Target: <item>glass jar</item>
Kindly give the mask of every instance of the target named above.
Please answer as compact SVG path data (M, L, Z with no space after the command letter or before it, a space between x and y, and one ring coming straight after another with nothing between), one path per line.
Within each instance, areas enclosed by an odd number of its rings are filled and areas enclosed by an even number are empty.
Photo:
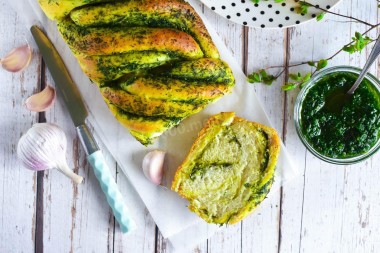
M355 67L347 66L338 66L329 68L314 75L304 86L301 90L297 97L295 104L294 111L294 118L296 130L298 135L300 139L304 145L313 155L322 160L329 163L342 165L358 163L370 157L378 151L380 147L380 137L377 141L366 153L356 156L347 158L335 158L329 157L319 152L313 148L304 135L302 131L301 124L302 124L301 119L302 104L309 90L322 78L329 74L340 72L346 72L358 74L361 72L361 69ZM380 94L380 81L373 75L368 73L365 78L376 88Z

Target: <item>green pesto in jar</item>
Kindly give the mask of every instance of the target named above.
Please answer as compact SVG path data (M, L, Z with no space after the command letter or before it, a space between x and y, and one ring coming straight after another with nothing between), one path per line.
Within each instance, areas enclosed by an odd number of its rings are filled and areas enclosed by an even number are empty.
M379 138L380 130L380 96L379 92L373 84L365 78L353 95L346 100L341 110L332 110L325 105L327 99L339 92L347 92L357 79L358 74L347 72L337 72L328 74L316 82L306 95L302 103L301 116L301 126L302 132L309 144L319 153L328 157L340 159L354 157L366 153L370 148L374 146Z

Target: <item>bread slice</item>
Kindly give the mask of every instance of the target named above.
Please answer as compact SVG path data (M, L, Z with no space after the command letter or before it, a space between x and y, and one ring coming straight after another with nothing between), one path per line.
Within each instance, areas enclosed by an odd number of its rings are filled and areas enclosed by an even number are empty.
M280 140L275 130L266 126L237 117L234 112L226 112L212 116L199 134L188 155L176 173L171 188L190 201L189 209L197 214L208 223L233 224L253 213L266 196L271 188L274 178L275 167L280 150Z

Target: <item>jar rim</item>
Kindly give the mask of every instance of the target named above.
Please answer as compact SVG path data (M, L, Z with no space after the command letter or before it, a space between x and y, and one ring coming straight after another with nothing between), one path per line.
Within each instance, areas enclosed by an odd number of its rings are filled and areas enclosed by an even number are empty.
M318 158L326 162L334 164L341 165L354 164L363 161L367 159L377 152L380 148L380 137L377 141L366 153L356 156L347 158L333 158L322 154L315 150L305 137L302 132L301 125L301 119L302 103L308 92L319 80L329 74L339 72L345 72L358 74L362 71L360 68L349 66L335 66L322 71L313 76L303 87L299 93L296 100L294 108L294 119L296 131L298 136L303 144L307 149L311 153ZM365 77L377 90L380 95L380 82L373 74L367 73Z

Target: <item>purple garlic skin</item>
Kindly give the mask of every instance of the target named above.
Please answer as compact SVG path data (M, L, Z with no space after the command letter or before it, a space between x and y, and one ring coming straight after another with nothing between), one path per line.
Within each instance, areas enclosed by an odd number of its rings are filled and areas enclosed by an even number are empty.
M81 183L84 179L82 177L77 175L67 166L66 159L66 155L67 141L65 133L56 125L48 123L37 123L32 126L19 140L17 148L17 155L25 168L36 171L46 170L56 168L77 183Z
M143 168L144 175L152 182L157 185L161 184L164 171L164 161L166 153L166 152L159 150L153 150L145 155L142 166Z

